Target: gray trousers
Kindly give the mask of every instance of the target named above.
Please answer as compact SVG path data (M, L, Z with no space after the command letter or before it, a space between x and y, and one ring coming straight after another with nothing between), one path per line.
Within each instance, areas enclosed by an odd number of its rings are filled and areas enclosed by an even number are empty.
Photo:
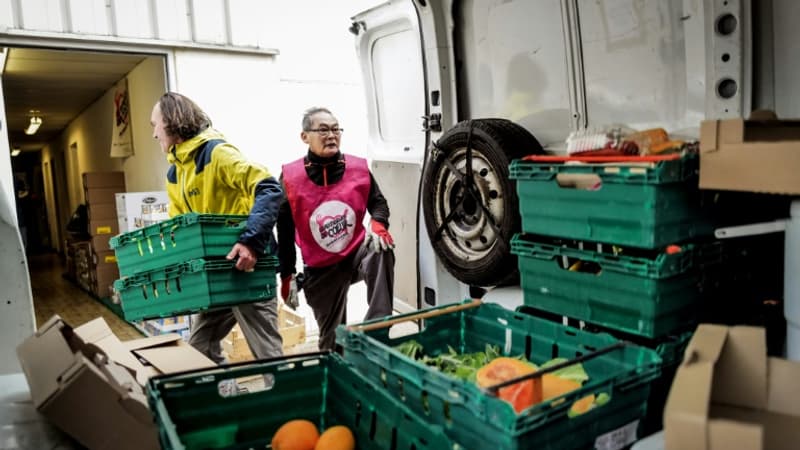
M283 356L282 339L278 331L277 306L277 297L266 301L238 305L234 307L201 312L192 317L192 327L189 344L218 364L225 362L221 349L220 341L230 332L234 325L238 322L253 355L258 359Z
M338 325L346 323L346 311L347 295L350 285L363 280L367 285L367 296L368 308L365 320L391 315L393 310L394 267L395 259L393 251L375 252L362 244L355 254L334 265L323 268L305 268L305 280L303 286L307 303L313 310L319 329L319 350L333 350L335 345L335 330Z

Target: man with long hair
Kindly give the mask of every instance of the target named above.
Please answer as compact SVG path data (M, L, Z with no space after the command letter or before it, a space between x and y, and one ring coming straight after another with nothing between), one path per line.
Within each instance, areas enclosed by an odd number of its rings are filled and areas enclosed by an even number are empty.
M283 193L278 181L262 166L247 160L236 147L227 142L222 134L211 127L211 121L206 113L190 99L180 94L170 92L163 95L154 107L151 116L154 137L167 155L170 165L167 175L167 190L170 202L170 217L191 212L219 214L249 214L246 227L226 258L236 261L235 269L252 272L259 256L269 250L275 252L276 244L272 231L276 221ZM193 319L189 343L218 364L224 361L221 351L220 342L238 322L254 356L260 359L282 355L282 340L278 330L277 303L275 299L198 313Z

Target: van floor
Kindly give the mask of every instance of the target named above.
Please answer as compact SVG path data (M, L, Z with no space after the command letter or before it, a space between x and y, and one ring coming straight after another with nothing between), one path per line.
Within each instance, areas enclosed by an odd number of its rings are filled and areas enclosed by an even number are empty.
M103 317L117 337L122 341L141 338L142 334L137 329L120 318L99 301L70 281L64 278L63 274L65 269L60 257L54 253L40 254L28 255L28 262L36 323L37 328L44 324L48 319L57 314L68 324L73 327L77 327L98 317Z

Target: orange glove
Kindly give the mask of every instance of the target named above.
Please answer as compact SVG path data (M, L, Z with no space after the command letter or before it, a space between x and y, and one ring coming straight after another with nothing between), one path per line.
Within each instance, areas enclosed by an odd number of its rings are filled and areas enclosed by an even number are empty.
M394 248L395 246L392 236L381 222L371 219L367 232L366 245L371 246L373 250L377 252L382 251L387 251Z

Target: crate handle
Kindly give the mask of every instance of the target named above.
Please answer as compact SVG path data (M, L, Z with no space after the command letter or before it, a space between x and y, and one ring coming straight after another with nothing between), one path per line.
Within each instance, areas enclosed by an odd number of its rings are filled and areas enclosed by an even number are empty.
M556 175L556 181L559 188L566 189L573 189L583 191L598 191L602 189L603 181L601 177L597 174L579 173L560 173Z
M592 352L580 356L567 361L550 366L544 369L542 369L483 388L483 390L492 395L496 396L499 389L508 386L530 379L540 378L545 374L553 372L582 362L602 355L622 348L630 344L626 341L619 341L619 342Z
M475 308L483 303L478 299L474 299L467 303L462 303L438 309L430 309L402 317L387 320L380 322L372 323L361 325L352 325L347 327L347 331L368 331L390 327L396 324L410 321L419 320L468 309Z

